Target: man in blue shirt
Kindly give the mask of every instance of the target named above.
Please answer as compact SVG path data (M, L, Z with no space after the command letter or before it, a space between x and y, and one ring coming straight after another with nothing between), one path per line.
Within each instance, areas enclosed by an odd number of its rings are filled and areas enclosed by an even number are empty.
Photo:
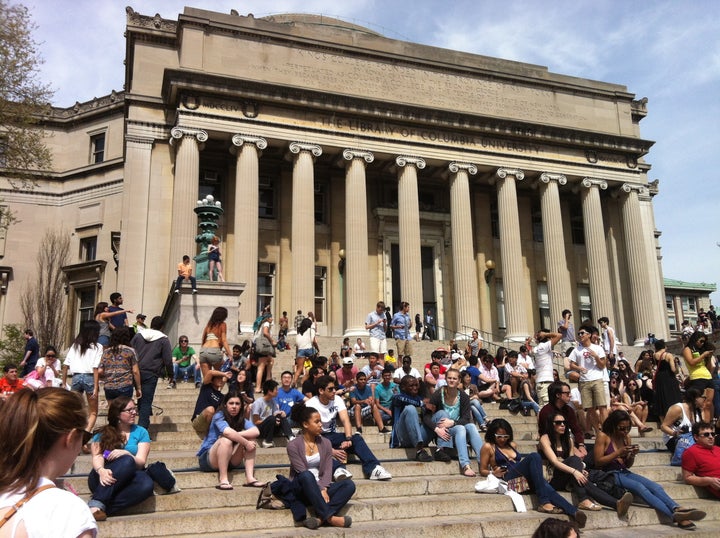
M109 318L110 328L112 331L116 328L126 326L128 325L127 316L125 312L115 315ZM110 295L111 306L108 307L108 312L114 312L122 310L123 299L122 294L118 292L115 292Z
M396 348L399 356L409 355L412 356L411 335L412 322L408 312L411 305L407 302L401 302L399 311L393 316L390 327L393 331L393 335L396 341Z
M292 386L293 373L285 370L281 375L281 385L278 390L276 398L279 408L285 413L287 417L291 417L292 407L298 403L303 402L306 398L301 392Z
M416 449L415 460L423 462L433 461L433 457L429 454L425 448L432 438L432 432L423 424L422 417L424 410L424 401L419 395L419 380L407 374L401 379L399 392L392 397L392 409L394 422L390 442L390 448L396 448L400 447L407 448L412 447ZM449 456L443 451L438 451L438 458L448 462Z

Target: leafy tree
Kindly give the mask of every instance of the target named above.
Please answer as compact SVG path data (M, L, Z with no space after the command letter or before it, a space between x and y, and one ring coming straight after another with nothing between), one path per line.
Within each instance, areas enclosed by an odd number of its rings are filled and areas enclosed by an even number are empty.
M24 355L24 350L26 343L24 336L24 328L17 324L10 324L3 327L3 337L0 341L0 372L6 363L12 363L19 365Z
M63 346L63 332L66 320L66 299L64 293L64 276L61 268L67 264L70 256L70 237L67 232L48 229L40 242L36 263L37 265L34 280L28 280L21 296L21 308L27 327L32 328L42 350L48 345Z
M6 0L0 0L0 166L2 173L15 189L28 189L34 186L33 173L51 168L51 153L44 143L44 132L39 123L42 117L47 112L53 94L49 86L39 81L39 66L43 63L31 34L36 28L30 17L28 8L20 4L13 4ZM0 213L0 227L6 228L14 220L11 212Z

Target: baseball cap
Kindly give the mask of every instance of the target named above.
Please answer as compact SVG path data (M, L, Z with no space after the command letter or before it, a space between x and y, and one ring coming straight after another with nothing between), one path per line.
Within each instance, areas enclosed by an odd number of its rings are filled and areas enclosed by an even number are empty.
M138 315L137 313L136 319L140 319L145 320L147 316L141 313L139 313Z
M354 359L351 357L345 357L343 360L343 364L346 365L353 365L354 363Z

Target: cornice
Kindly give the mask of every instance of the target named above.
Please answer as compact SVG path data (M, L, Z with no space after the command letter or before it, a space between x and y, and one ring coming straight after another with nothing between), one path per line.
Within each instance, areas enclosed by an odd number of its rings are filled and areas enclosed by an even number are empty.
M125 92L118 92L113 90L110 94L81 103L77 102L73 105L69 107L50 107L47 113L40 118L43 123L54 123L61 124L94 118L95 116L120 111L124 108Z

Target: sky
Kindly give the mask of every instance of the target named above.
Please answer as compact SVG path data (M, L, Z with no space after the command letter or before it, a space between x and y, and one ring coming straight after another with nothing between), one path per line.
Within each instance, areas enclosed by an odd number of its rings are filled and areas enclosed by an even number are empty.
M226 13L235 8L241 15L265 16L280 13L310 13L332 16L367 27L391 38L545 66L552 72L625 85L637 98L648 97L648 114L640 124L642 137L656 142L645 159L652 167L647 178L660 180L659 193L654 200L656 226L661 232L664 277L687 281L717 283L720 264L720 230L716 230L720 197L720 181L714 181L713 164L720 145L720 38L717 31L720 9L717 0L641 0L499 0L288 0L236 1L212 0L23 0L38 27L34 34L44 63L39 76L55 90L54 105L66 107L110 93L113 89L122 91L124 70L126 4L143 15L159 15L174 20L186 5ZM720 292L712 295L714 303L720 303Z

